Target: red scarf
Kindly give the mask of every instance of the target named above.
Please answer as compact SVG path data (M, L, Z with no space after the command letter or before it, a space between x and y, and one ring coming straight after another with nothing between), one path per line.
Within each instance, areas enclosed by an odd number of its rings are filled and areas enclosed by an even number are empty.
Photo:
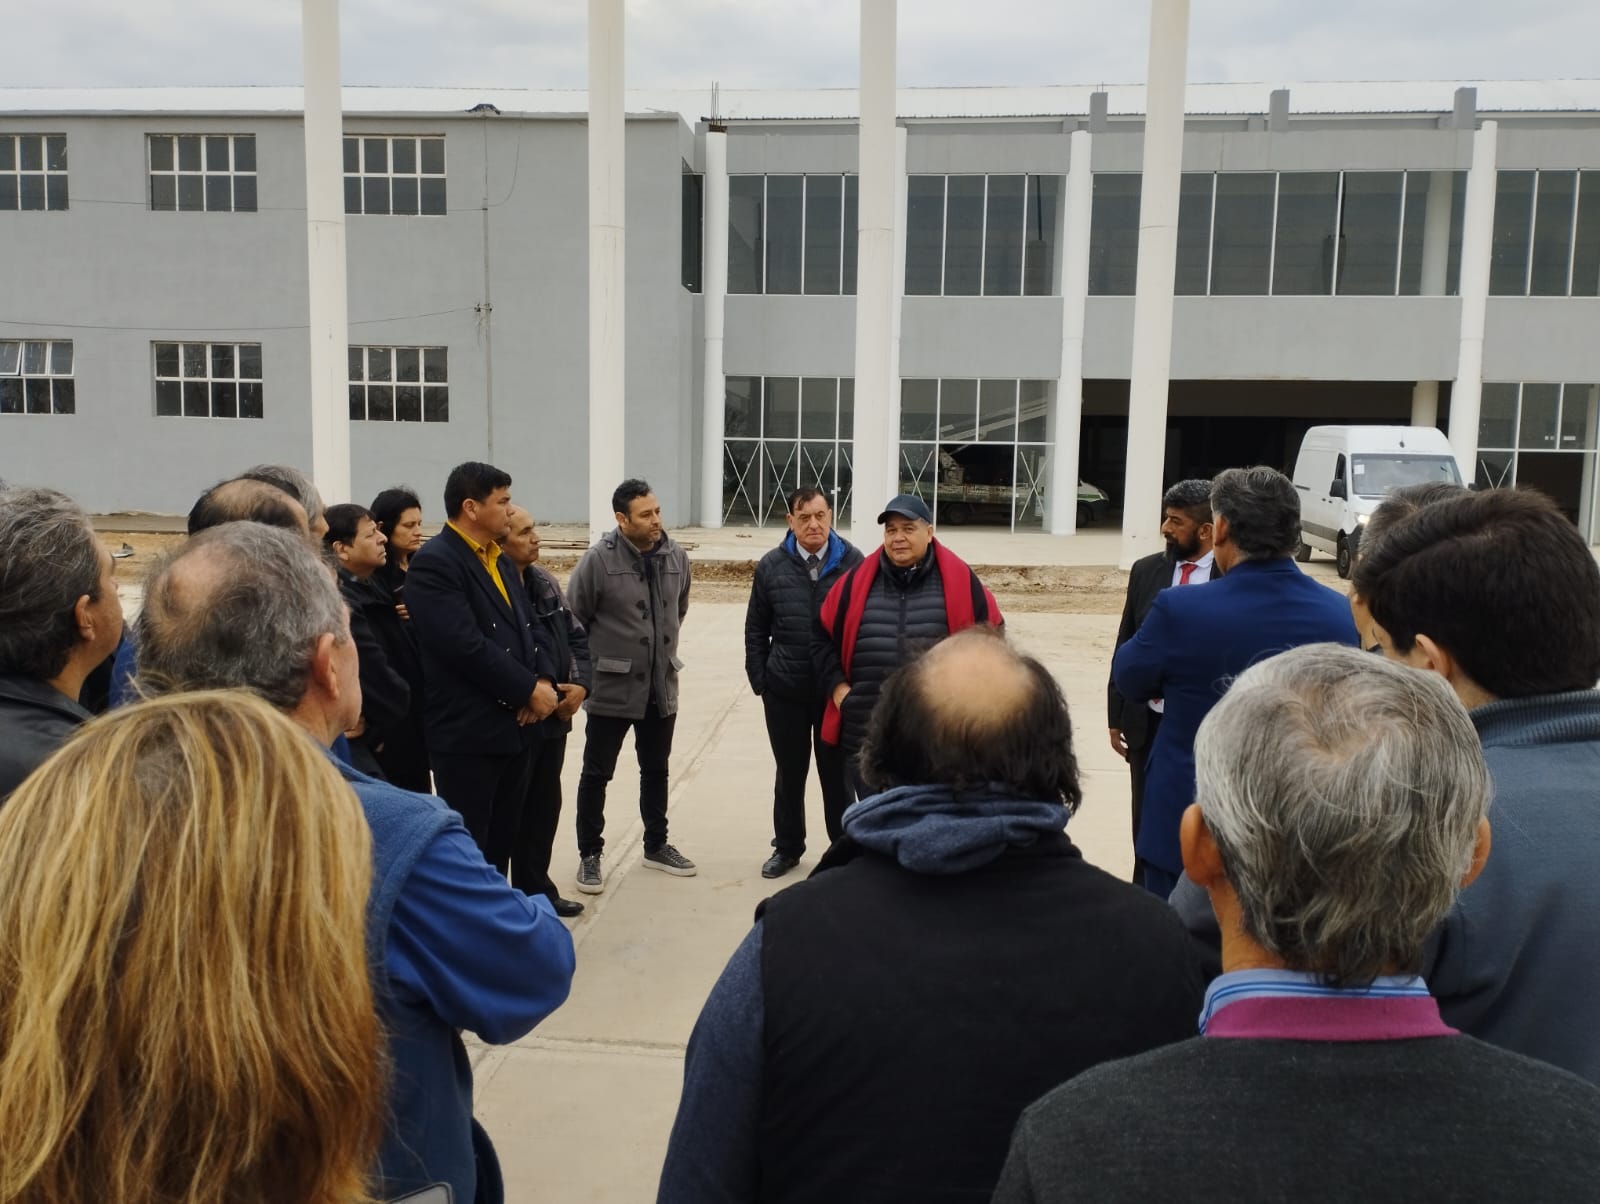
M847 680L851 673L855 648L868 597L883 558L880 552L868 557L850 573L843 576L829 592L820 613L821 623L839 648L841 664ZM978 579L969 566L934 538L932 544L941 579L948 630L951 634L979 623L977 598L981 596L984 613L981 620L995 626L1003 625L1003 617L991 592ZM831 696L824 711L822 739L833 746L839 743L842 718ZM839 612L842 604L844 608L841 627Z

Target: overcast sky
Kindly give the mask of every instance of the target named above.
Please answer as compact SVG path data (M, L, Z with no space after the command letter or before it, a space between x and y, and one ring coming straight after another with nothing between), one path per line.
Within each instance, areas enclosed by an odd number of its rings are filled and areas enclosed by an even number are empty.
M1336 4L1289 0L1194 0L1189 65L1191 81L1277 83L1348 80L1553 79L1599 77L1600 5L1593 0L1344 0ZM1 86L68 86L299 84L300 80L299 1L293 0L10 0ZM584 87L586 0L342 0L343 76L348 84L413 86ZM1145 78L1147 0L1090 4L1061 0L901 0L899 7L900 86L1139 83ZM627 70L629 87L709 88L852 87L856 82L857 0L628 0Z

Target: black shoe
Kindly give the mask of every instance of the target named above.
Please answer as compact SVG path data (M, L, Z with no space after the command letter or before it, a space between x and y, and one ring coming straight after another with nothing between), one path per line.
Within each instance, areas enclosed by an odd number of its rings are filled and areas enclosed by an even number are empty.
M557 916L564 918L573 918L584 912L586 906L581 902L558 896L551 901Z
M794 857L790 857L780 852L774 852L765 863L761 870L762 878L773 879L779 878L798 865L799 859Z
M683 855L671 844L665 844L655 851L646 851L643 856L642 864L676 876L695 876L697 872L695 864Z

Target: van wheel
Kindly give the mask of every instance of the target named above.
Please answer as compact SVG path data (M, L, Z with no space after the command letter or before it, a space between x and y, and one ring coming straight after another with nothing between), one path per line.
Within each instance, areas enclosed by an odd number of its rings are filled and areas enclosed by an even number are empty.
M1337 572L1340 579L1349 579L1352 565L1352 556L1349 543L1346 537L1342 534L1338 537L1336 558L1337 562Z
M1093 525L1094 519L1093 508L1086 503L1079 502L1077 506L1076 525L1081 528Z
M1299 544L1294 557L1297 562L1302 563L1306 563L1311 560L1312 550L1309 545L1302 541Z

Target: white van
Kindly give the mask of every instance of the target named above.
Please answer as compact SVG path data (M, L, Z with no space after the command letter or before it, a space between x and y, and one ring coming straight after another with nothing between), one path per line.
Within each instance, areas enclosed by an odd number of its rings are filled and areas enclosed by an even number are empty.
M1297 559L1305 562L1314 548L1336 556L1339 577L1348 578L1362 529L1372 512L1392 488L1431 482L1462 483L1460 468L1446 436L1436 428L1392 426L1316 426L1304 436L1292 478L1301 501L1302 537Z

